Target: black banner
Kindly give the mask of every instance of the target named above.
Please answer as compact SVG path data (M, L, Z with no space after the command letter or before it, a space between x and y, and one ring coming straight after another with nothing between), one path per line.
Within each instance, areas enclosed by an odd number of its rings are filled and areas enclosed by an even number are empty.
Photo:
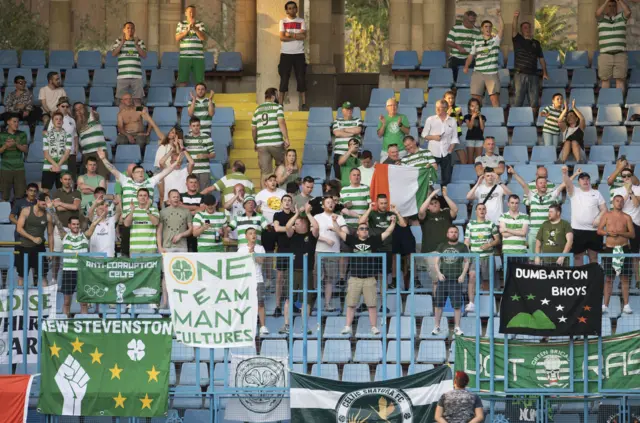
M576 267L561 267L514 263L509 265L506 284L500 310L500 333L546 336L564 336L601 335L602 304L604 281L604 272L597 263Z

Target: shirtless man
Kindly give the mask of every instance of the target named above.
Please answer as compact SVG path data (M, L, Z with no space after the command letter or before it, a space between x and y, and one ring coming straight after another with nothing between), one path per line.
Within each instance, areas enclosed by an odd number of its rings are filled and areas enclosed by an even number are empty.
M141 111L138 111L133 102L131 94L125 92L121 99L121 109L117 116L118 137L116 141L117 145L132 144L137 144L140 148L143 155L144 149L149 139L149 130L145 131L143 120L141 116Z
M632 259L622 256L622 254L630 254L629 240L635 238L635 232L632 220L630 216L622 211L624 203L624 197L620 195L615 195L612 201L612 210L605 212L600 221L597 231L598 235L602 236L606 236L606 248L601 252L605 254L615 254L615 257L602 257L602 266L605 271L606 279L604 289L604 303L602 307L603 314L608 312L609 303L612 291L613 281L618 274L620 278L624 306L623 313L631 314L632 310L629 304L629 289L630 277L632 274Z

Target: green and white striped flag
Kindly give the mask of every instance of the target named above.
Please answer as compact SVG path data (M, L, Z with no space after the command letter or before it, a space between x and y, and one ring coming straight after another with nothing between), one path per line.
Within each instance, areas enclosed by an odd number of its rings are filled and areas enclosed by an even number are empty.
M291 390L290 397L292 422L360 422L375 423L379 422L396 423L424 423L433 422L437 403L443 393L453 389L450 368L446 366L441 366L435 369L400 378L370 383L362 383L342 382L291 372Z

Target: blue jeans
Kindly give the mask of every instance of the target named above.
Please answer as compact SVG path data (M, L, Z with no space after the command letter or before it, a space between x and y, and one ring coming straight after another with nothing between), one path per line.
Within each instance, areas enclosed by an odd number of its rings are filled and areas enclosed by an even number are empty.
M514 107L522 107L524 104L525 97L528 97L530 107L535 108L539 108L539 98L540 80L538 75L534 75L519 73L515 73L514 78L515 92Z
M543 141L545 146L552 146L557 147L560 142L560 140L561 134L553 134L544 132L542 133Z

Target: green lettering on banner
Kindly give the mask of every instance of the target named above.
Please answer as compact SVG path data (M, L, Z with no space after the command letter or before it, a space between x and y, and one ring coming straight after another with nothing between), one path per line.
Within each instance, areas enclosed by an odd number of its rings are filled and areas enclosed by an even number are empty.
M201 294L207 291L207 289L205 288L203 288L195 293L194 294L194 298L198 304L199 305L201 305L207 302L211 297L205 297Z
M213 263L217 263L217 269L213 269L205 264L199 261L197 263L197 278L199 281L203 280L203 270L210 274L219 279L222 279L222 271L221 266L222 260L217 260Z
M508 389L525 389L554 390L568 389L570 385L569 342L549 343L530 343L510 341L508 348ZM598 393L598 377L603 377L602 388L636 392L640 387L640 379L636 375L640 374L640 331L602 338L603 369L598 370L598 343L596 339L589 340L587 363L589 384L588 393ZM480 374L483 379L494 378L494 392L504 392L504 345L501 339L494 339L493 357L490 353L489 338L480 338ZM469 387L476 388L476 337L456 337L455 364L456 370L464 370L470 377ZM584 393L584 341L575 341L573 349L573 364L574 392ZM480 385L483 390L490 389L489 380L483 380ZM490 375L493 360L494 375Z
M232 280L245 278L252 275L250 273L238 273L232 272L237 269L242 269L243 272L246 270L246 263L248 256L244 257L230 258L227 259L227 263L226 270L227 268L226 277L227 280ZM238 265L234 265L234 263L239 263Z
M244 300L248 300L249 298L249 290L248 288L243 291L244 292L239 292L236 290L234 290L234 299L235 301Z
M218 295L215 302L216 302L216 304L224 301L225 302L231 302L231 300L228 295L226 291L227 290L221 289L218 293Z
M206 311L202 311L198 317L194 325L195 328L198 328L200 326L205 326L211 328L213 328L212 324Z

